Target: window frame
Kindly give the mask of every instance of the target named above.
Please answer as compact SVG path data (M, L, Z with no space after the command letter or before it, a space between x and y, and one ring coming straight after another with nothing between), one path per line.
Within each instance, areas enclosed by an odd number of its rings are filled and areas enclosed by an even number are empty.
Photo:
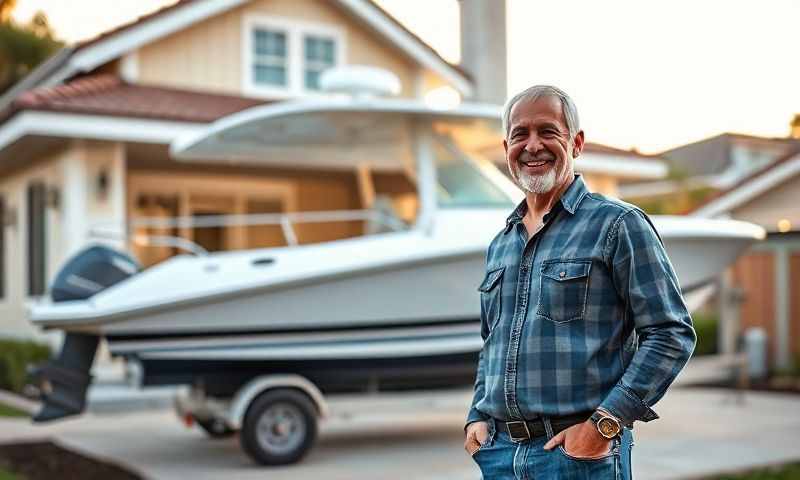
M286 18L260 15L248 15L243 17L242 38L243 51L241 72L243 93L249 96L282 99L300 96L324 96L322 91L306 88L305 83L306 62L305 57L305 36L328 37L334 42L334 67L346 65L346 31L340 27ZM254 41L254 31L259 28L286 34L287 50L287 87L270 86L256 83L253 74L253 67L255 62Z
M25 193L26 226L25 230L26 240L26 257L27 287L26 294L28 298L37 298L48 294L48 290L48 250L48 224L47 220L48 212L48 183L42 179L32 179L26 184ZM36 193L40 193L39 203L34 205L33 199ZM36 205L41 207L41 215L37 219L35 209ZM38 232L42 238L35 237ZM39 250L34 249L38 246Z
M311 71L321 74L326 69L337 66L337 51L336 53L337 44L335 39L324 35L319 35L312 33L304 32L302 36L303 63L302 68L302 76L303 88L308 91L319 92L319 89L312 89L308 87L306 75ZM333 44L333 64L330 66L324 65L322 60L309 61L307 57L307 44L309 39L327 41L331 41Z
M289 40L288 32L282 30L270 28L266 28L254 26L251 32L251 42L257 30L262 30L272 34L283 34L285 39L285 54L281 65L277 59L277 56L259 55L252 51L251 52L250 68L247 70L252 82L259 87L281 89L288 88L290 84L290 63ZM253 70L257 65L264 66L282 66L285 70L285 86L261 84L256 82ZM254 48L255 44L252 43L250 48Z

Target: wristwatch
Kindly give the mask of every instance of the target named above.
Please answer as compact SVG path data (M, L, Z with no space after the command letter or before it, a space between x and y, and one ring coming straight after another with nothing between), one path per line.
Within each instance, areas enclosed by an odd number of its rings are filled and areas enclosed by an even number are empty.
M622 426L619 420L603 410L597 410L591 415L590 419L595 425L599 433L606 439L612 439L618 436L622 430Z

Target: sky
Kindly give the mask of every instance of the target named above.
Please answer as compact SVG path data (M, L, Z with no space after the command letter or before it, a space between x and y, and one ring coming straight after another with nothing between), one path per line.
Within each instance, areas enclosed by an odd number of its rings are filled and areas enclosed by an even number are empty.
M667 1L617 0L507 0L508 93L513 93L534 84L548 83L561 87L575 99L588 141L653 153L724 132L734 132L768 136L787 136L792 116L800 111L800 38L796 34L800 11L800 0L671 0ZM59 37L70 42L88 38L175 0L18 0L15 18L24 22L38 10L44 10ZM459 61L459 17L457 0L375 0L449 60Z

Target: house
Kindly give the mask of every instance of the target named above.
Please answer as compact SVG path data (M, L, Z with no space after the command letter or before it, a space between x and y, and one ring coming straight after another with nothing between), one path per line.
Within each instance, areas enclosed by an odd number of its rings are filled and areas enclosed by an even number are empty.
M388 199L401 218L413 222L417 202L413 175L405 171L373 171L367 163L356 169L318 169L312 172L287 165L281 167L244 165L222 159L200 165L177 161L168 155L170 141L227 115L261 104L324 95L318 82L324 69L347 65L368 65L392 71L398 78L402 97L422 99L434 92L449 88L463 98L496 103L505 93L505 55L485 54L505 50L504 7L504 1L462 0L462 25L482 25L483 42L462 39L464 63L454 66L369 0L184 0L58 53L0 98L0 334L27 337L38 335L25 319L25 306L43 295L63 262L90 242L100 241L131 252L147 267L178 253L176 247L146 245L134 240L153 235L181 236L211 251L281 245L287 242L279 225L192 228L155 226L150 220L174 217L370 209L377 195ZM613 153L596 172L595 188L615 193L615 179L635 164L651 178L665 172L656 162L639 162ZM299 224L293 229L298 243L312 243L359 235L366 229L362 221L333 224Z
M721 320L723 348L729 351L733 349L742 331L750 327L760 327L765 330L769 339L768 347L771 364L778 368L790 368L800 357L800 151L785 155L742 178L735 184L717 193L713 198L696 208L691 215L705 218L727 218L746 221L762 225L768 232L767 240L753 247L748 254L740 258L723 280L720 295L722 299Z
M638 200L646 202L656 198L675 200L675 195L682 190L693 192L692 199L688 204L681 204L679 209L686 210L692 207L691 203L701 200L717 191L728 189L746 177L791 152L800 150L800 129L794 126L796 135L772 138L732 133L725 133L661 152L657 155L666 161L670 168L669 178L661 181L631 182L623 187L620 192L621 196L634 201Z

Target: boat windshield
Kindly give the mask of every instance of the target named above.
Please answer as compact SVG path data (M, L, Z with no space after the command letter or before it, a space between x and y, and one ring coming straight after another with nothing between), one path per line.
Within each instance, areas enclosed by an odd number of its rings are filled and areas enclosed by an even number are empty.
M512 206L514 202L508 191L508 181L492 162L476 151L470 151L450 136L441 134L435 136L432 145L438 183L437 194L438 205L442 207L505 207Z

